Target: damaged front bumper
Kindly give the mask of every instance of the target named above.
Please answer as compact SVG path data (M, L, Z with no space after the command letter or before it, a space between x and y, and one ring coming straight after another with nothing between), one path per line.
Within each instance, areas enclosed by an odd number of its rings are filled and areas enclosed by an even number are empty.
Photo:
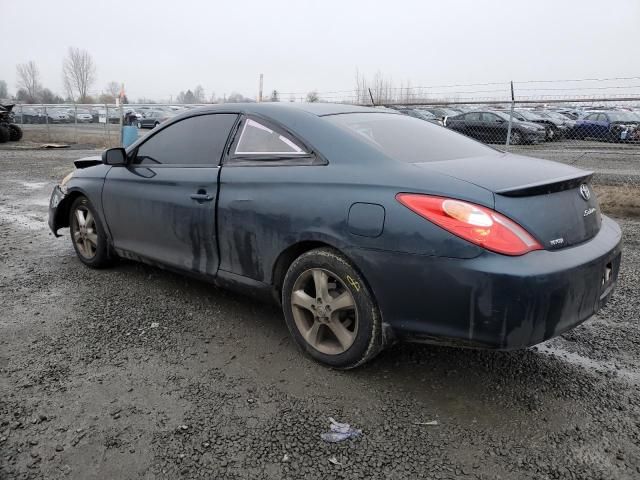
M48 224L51 230L56 237L61 237L57 232L58 229L68 226L68 222L66 204L66 200L67 196L58 184L54 189L51 196L49 204L49 213Z

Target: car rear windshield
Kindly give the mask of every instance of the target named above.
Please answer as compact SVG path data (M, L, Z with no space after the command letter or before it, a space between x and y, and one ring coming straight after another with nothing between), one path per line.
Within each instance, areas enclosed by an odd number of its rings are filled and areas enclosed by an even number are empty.
M394 159L409 163L421 163L473 157L496 153L495 150L476 141L447 129L422 120L400 114L378 113L351 113L326 116L324 118L334 124L346 130L372 145Z

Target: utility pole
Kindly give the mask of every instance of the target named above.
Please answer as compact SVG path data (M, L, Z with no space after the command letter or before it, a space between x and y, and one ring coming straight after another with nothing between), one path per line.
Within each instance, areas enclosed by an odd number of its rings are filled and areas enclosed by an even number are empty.
M262 102L263 92L263 75L261 72L259 82L259 89L258 102Z

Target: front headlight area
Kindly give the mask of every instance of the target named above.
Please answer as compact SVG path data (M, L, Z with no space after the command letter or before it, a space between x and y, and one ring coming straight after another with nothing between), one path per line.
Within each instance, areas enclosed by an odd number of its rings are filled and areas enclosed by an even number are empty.
M65 194L67 193L67 184L73 176L75 172L75 171L76 170L72 171L67 175L62 180L59 185L61 191Z

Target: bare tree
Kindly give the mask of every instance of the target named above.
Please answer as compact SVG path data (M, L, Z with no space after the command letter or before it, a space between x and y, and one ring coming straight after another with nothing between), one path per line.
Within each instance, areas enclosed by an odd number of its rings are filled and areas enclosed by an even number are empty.
M309 91L306 97L306 101L312 103L317 102L319 101L319 97L317 91Z
M40 77L38 68L34 61L30 61L26 63L17 65L17 77L18 79L17 84L18 88L24 90L26 93L26 100L30 103L36 102L39 98L42 87L40 83Z
M279 96L279 92L275 89L274 89L271 94L270 101L273 102L278 102L280 101Z
M6 81L2 80L0 80L0 98L7 98L8 96L8 92L7 85Z
M106 85L105 92L109 95L115 99L115 98L119 97L120 93L121 87L119 83L114 81L111 81Z
M193 91L194 103L200 104L205 103L206 99L204 89L201 85L197 85Z
M96 72L96 68L91 56L86 50L82 50L74 47L69 47L68 54L63 63L63 79L66 90L70 97L80 102L85 102L88 96L88 91L95 82Z

